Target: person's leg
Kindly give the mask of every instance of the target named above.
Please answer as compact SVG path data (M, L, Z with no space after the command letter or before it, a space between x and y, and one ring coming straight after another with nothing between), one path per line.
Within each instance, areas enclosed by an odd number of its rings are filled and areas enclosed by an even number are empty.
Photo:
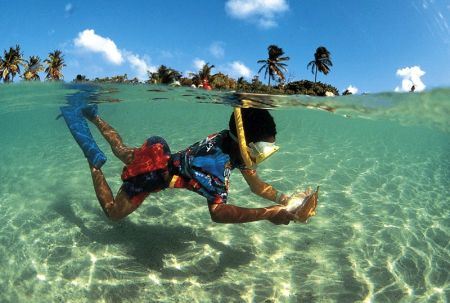
M131 200L122 187L118 192L115 198L114 198L111 190L101 170L94 167L90 165L90 169L97 198L106 216L113 220L119 220L125 217L137 209L138 205L133 204Z
M116 130L112 127L105 121L97 115L94 117L90 117L89 120L95 125L96 125L100 132L110 145L113 152L125 165L132 163L134 148L129 147L124 144L121 137Z

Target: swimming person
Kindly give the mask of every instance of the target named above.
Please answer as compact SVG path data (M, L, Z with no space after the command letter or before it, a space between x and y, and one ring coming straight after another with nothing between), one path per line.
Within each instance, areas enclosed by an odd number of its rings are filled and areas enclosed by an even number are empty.
M275 144L276 125L268 110L250 108L236 109L229 119L229 129L213 134L181 151L172 154L169 147L163 138L155 136L149 137L142 146L137 148L126 146L117 131L101 118L98 114L96 105L89 105L83 109L83 113L99 130L110 145L115 156L125 164L121 176L123 183L115 198L101 170L89 164L96 195L105 214L113 220L122 219L137 209L148 195L168 188L184 188L195 192L206 198L211 218L216 223L242 223L263 220L268 220L275 224L287 224L294 219L294 213L285 209L290 198L260 179L256 172L256 166L278 150ZM274 202L277 204L261 208L243 208L227 203L229 180L231 172L235 168L239 169L254 194ZM299 218L304 222L313 214L317 203L307 203L303 208L304 218Z

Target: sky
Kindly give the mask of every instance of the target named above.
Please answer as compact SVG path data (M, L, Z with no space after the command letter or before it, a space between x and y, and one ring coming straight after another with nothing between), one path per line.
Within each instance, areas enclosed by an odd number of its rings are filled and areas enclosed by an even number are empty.
M63 70L65 80L70 81L80 73L90 79L123 74L146 81L148 71L154 71L162 64L180 71L186 76L191 72L197 72L204 63L214 64L213 73L222 72L236 78L242 76L249 80L259 73L258 60L267 58L267 47L272 44L279 45L289 57L287 77L288 81L315 80L307 65L313 59L316 47L325 46L330 52L333 65L328 75L318 74L318 80L333 85L341 92L348 88L355 93L408 91L414 82L417 91L450 86L450 0L209 0L121 1L43 0L0 0L2 27L0 34L0 51L19 44L26 58L35 54L44 59L50 51L61 50L67 65ZM259 79L266 81L262 72Z

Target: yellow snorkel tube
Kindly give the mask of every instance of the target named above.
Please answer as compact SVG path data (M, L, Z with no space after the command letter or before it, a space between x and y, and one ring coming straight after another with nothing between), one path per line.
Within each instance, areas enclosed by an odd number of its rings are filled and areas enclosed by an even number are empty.
M242 159L243 159L244 163L247 168L252 168L254 165L249 155L247 148L243 123L241 111L241 108L237 107L234 110L234 116L239 147Z
M241 110L241 108L237 107L234 110L234 116L236 128L238 143L241 155L245 165L248 169L253 169L257 167L255 166L265 160L276 152L280 148L273 143L265 142L258 142L254 143L252 142L247 146ZM254 160L249 156L251 155L254 159Z

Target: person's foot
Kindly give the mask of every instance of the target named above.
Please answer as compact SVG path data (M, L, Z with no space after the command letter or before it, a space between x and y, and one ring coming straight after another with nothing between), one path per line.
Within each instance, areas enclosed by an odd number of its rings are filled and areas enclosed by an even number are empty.
M82 108L82 112L85 117L90 120L92 120L96 117L98 116L98 108L97 104L89 104Z

